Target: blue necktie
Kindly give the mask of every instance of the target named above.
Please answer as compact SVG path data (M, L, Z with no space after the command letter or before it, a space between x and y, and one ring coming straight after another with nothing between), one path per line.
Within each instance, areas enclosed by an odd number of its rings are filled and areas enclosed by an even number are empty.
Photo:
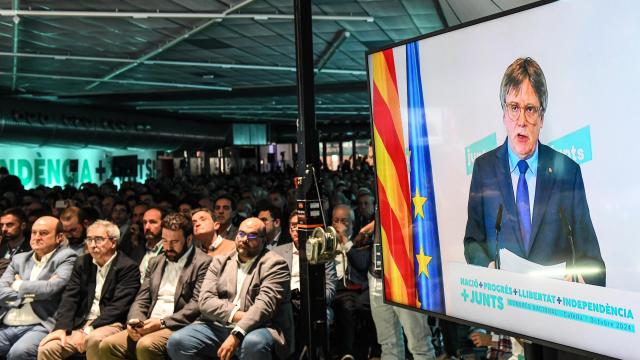
M525 177L528 166L527 162L524 160L520 160L517 164L520 173L517 186L516 197L516 202L520 223L520 229L526 251L528 251L530 243L531 224L530 207L528 186Z

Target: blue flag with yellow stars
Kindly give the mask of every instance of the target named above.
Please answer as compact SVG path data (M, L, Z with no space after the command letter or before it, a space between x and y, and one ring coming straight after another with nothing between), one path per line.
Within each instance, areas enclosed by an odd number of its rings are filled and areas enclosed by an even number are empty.
M417 304L421 309L436 312L444 312L444 305L442 267L440 253L432 170L421 80L419 52L419 46L417 42L406 44L407 80L408 118L409 127L410 185L413 209L412 213L413 221L413 244L415 257L414 262L416 284L418 300Z

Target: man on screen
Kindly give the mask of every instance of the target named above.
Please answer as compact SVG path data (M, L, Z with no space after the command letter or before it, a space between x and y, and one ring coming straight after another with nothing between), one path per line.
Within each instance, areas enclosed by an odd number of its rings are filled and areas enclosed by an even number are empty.
M575 277L566 274L565 279L601 286L605 286L606 274L597 239L590 217L580 166L568 157L539 142L539 135L544 123L544 116L547 109L547 90L545 77L539 65L532 58L519 58L508 67L502 79L500 94L504 125L508 136L502 145L478 158L474 163L468 203L468 218L464 241L465 257L468 263L495 268L496 246L537 264L552 265L565 262L569 268L572 263L572 245L568 234L572 235L575 252L575 263L579 274ZM502 205L501 231L496 241L496 221Z

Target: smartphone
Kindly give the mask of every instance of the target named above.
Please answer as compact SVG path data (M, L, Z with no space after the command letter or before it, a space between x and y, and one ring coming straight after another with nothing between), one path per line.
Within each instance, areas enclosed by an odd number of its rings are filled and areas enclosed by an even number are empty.
M132 319L128 321L128 325L132 327L133 328L139 328L144 326L144 322L138 319Z
M69 201L67 200L57 200L55 203L55 208L60 209L64 209L68 207L69 203Z

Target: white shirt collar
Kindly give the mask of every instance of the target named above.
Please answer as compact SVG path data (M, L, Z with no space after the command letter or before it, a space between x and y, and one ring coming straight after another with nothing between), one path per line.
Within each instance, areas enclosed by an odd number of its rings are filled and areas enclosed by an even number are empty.
M95 259L92 260L93 264L95 264L100 272L101 271L104 269L109 269L111 265L117 254L117 250L108 261L102 266L98 265L95 260Z
M34 254L33 252L32 258L37 266L44 266L53 255L53 254L57 249L57 248L47 254L43 255L41 261L37 260L35 251Z

